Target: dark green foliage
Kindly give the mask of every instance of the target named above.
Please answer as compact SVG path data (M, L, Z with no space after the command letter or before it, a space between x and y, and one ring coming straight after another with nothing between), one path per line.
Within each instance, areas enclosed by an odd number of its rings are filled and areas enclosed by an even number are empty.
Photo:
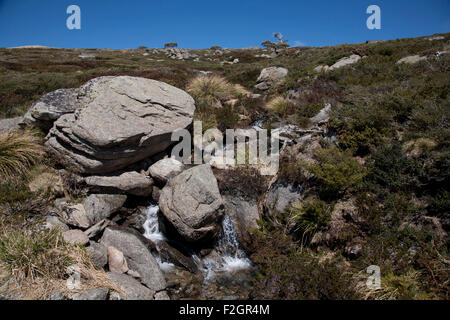
M329 198L334 198L339 196L349 188L358 184L362 180L366 173L364 168L354 159L353 159L349 153L341 151L336 147L333 146L326 149L320 149L314 153L317 163L308 165L308 169L313 173L320 183L320 192L322 197Z
M331 260L319 261L318 257L310 254L307 250L301 250L290 237L277 230L267 230L256 233L256 252L250 257L258 266L257 276L254 281L254 287L251 298L261 299L354 299L358 298L352 279L339 264L339 259L335 257Z

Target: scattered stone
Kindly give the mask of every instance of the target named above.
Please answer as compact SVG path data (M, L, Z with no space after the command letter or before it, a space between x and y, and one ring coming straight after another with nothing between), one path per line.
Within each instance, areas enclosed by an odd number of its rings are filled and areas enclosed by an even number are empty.
M129 270L128 267L127 262L122 252L111 246L110 245L107 249L108 253L108 263L109 269L111 272L118 273L125 273Z
M279 67L270 67L262 70L257 80L258 85L255 85L255 88L261 90L266 90L275 85L279 83L285 79L289 71L285 68Z
M89 238L85 235L83 231L76 229L72 230L69 230L62 233L63 239L67 242L71 244L78 245L85 245L89 242Z
M361 56L354 54L348 57L344 57L339 60L331 66L329 68L330 71L333 70L358 62L361 58Z
M160 209L164 216L168 221L187 242L197 242L205 240L209 240L216 236L220 230L220 222L223 216L223 205L217 182L210 166L206 164L197 166L187 170L178 175L169 182L162 190L159 201Z
M69 230L69 227L58 217L53 215L49 215L45 217L45 222L43 226L43 229L47 230L51 230L55 228L59 228L61 231L65 231Z
M89 228L92 224L88 216L84 206L80 203L81 204L77 204L67 207L63 213L65 222L69 225L75 227L77 227L85 229Z
M92 289L86 291L81 294L74 297L73 300L107 300L108 295L109 291L109 288L104 287L101 287Z
M310 119L311 124L314 125L320 125L324 123L328 122L330 115L331 108L331 104L327 103L324 108L321 109L316 115L311 118Z
M91 192L109 193L118 194L125 194L146 197L152 193L152 189L153 181L147 177L137 172L133 171L131 172L126 172L119 175L99 176L90 176L85 178L84 181Z
M81 54L77 57L84 59L91 59L96 58L97 55L93 53L83 53Z
M169 180L174 177L180 173L184 170L184 164L179 161L173 158L167 158L158 161L149 168L149 173L152 177L160 182L165 184Z
M397 61L397 64L405 63L408 64L414 64L422 61L426 61L427 59L427 57L426 56L412 55L413 56L408 56L401 59Z
M149 79L125 76L112 77L108 76L92 79L80 88L76 104L80 106L75 112L65 114L55 121L54 125L47 136L45 144L51 153L55 154L62 164L82 173L97 174L105 174L119 170L164 151L172 144L171 135L174 130L188 128L192 123L195 106L193 98L184 91L162 82Z

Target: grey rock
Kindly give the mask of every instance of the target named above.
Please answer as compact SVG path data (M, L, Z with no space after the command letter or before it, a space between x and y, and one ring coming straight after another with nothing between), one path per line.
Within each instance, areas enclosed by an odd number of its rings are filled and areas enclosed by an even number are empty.
M149 79L124 76L116 77L102 77L91 80L80 88L77 102L80 107L73 113L69 113L62 116L56 121L46 138L45 144L50 152L56 155L62 164L83 173L96 174L104 174L119 170L163 151L172 144L171 135L173 131L189 127L192 123L195 106L193 98L185 92L165 83Z
M123 291L125 295L119 294L115 294L112 299L135 300L154 300L155 291L148 288L144 286L137 280L130 276L125 274L121 274L113 273L109 272L108 275L111 280Z
M286 78L288 71L286 68L278 67L270 67L262 70L257 80L258 85L255 85L255 88L261 90L266 90L273 86L277 84Z
M51 230L55 228L59 228L61 231L65 231L69 230L69 228L59 217L51 215L45 217L45 222L43 226L43 229L47 230Z
M50 300L67 300L67 296L66 298L65 296L62 292L58 292L56 293L55 293L50 296Z
M269 214L273 216L277 212L282 213L289 206L294 203L294 201L301 199L303 189L299 186L294 186L290 184L287 184L281 181L276 181L271 187L268 193L264 202L264 205Z
M327 103L324 108L323 108L314 116L310 118L310 120L313 125L317 124L321 124L326 122L329 120L331 108L331 104Z
M76 229L73 230L69 230L62 233L63 240L71 244L80 245L85 245L89 242L89 238L85 235L83 231Z
M170 299L166 291L159 291L161 292L157 292L154 296L154 300L170 300Z
M183 171L184 167L183 163L175 159L171 158L167 158L158 161L149 168L149 174L155 179L165 184L170 179L174 177Z
M109 291L109 288L101 287L92 289L86 291L81 294L74 297L73 300L107 300L108 295Z
M84 181L91 192L109 193L118 194L125 194L145 197L151 195L152 189L153 181L147 177L137 172L133 171L131 172L126 172L119 175L97 176L90 176L85 178Z
M90 238L94 238L100 234L105 228L111 224L111 221L107 219L103 219L88 229L83 232Z
M331 66L330 65L329 70L334 70L348 65L353 64L357 62L361 59L361 56L354 54L348 57L344 57L339 60Z
M43 96L34 103L24 116L23 124L38 127L48 131L52 126L54 121L55 121L60 117L65 114L74 112L78 107L77 98L78 90L72 88L70 89L59 89Z
M220 222L223 216L223 204L221 196L219 192L217 181L210 166L206 164L194 167L183 172L171 180L163 189L160 194L159 203L161 211L167 220L187 242L192 242L205 241L215 237L220 230Z
M157 244L159 253L161 257L166 261L168 261L193 273L194 273L198 270L197 266L192 257L193 256L188 256L184 254L164 241L159 241Z
M397 61L397 64L405 63L408 64L414 64L422 61L426 61L427 59L427 57L426 56L412 55L413 56L408 56L401 59Z
M89 228L92 224L92 223L88 216L84 206L82 203L78 203L80 204L77 204L65 207L63 214L65 222L66 223L71 226L80 228L85 229Z
M101 221L102 220L108 218L120 208L125 202L128 196L124 195L119 195L97 194L92 194L85 199L83 203L86 213L89 218L91 225Z
M90 254L91 258L91 260L95 268L100 269L104 268L106 266L108 258L107 255L107 248L102 244L92 241L91 240L89 245L86 249L89 254Z
M0 122L0 134L12 130L16 130L20 128L19 124L23 121L23 118L21 117L14 117L16 118L1 119Z
M156 260L152 255L143 240L141 234L135 233L130 229L125 230L108 227L104 232L100 242L107 247L110 246L114 247L122 252L126 259L129 268L139 273L141 277L141 282L154 291L159 291L165 289L166 283L163 275Z

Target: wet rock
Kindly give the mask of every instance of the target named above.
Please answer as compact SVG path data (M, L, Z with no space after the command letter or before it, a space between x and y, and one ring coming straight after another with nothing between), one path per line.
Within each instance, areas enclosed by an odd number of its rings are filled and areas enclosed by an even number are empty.
M209 240L216 236L220 229L220 222L223 216L223 205L221 196L218 188L217 181L209 165L200 165L184 171L171 180L162 190L159 201L160 208L162 213L167 220L176 230L182 238L189 242L196 242Z
M181 252L164 241L159 241L157 245L159 253L161 257L164 261L168 261L193 273L194 273L198 270L197 266L191 256L186 255Z
M153 180L137 172L132 172L126 172L119 175L97 176L90 176L85 178L84 181L91 192L111 194L123 194L146 197L152 194Z
M112 246L121 251L125 257L129 268L139 273L141 277L141 282L154 291L159 291L164 289L166 285L164 277L155 258L151 254L142 237L139 233L135 232L131 229L121 229L109 227L105 230L100 242L106 246Z
M139 281L128 275L109 272L108 275L111 280L125 293L123 294L117 294L113 296L117 297L114 299L129 300L154 300L155 291L148 288L142 285Z
M259 228L257 222L260 218L258 207L256 200L248 199L242 198L244 197L224 195L223 198L224 200L225 210L230 217L236 231L240 244L247 252L251 252L253 249L253 241L251 234L251 230Z

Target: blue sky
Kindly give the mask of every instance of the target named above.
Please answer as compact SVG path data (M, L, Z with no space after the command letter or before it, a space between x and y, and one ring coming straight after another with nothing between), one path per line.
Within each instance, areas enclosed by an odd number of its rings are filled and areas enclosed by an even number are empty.
M403 38L450 32L450 0L339 0L333 1L269 0L119 0L0 0L0 47L6 47L28 45L41 45L70 48L136 48L141 45L149 47L160 47L167 42L177 42L181 48L208 48L213 45L234 48L257 46L265 40L272 39L272 32L282 32L291 45L319 46L363 42L370 39L390 39ZM81 30L68 30L66 26L66 8L73 3L81 7ZM366 26L366 8L373 3L381 7L381 30L369 30Z

